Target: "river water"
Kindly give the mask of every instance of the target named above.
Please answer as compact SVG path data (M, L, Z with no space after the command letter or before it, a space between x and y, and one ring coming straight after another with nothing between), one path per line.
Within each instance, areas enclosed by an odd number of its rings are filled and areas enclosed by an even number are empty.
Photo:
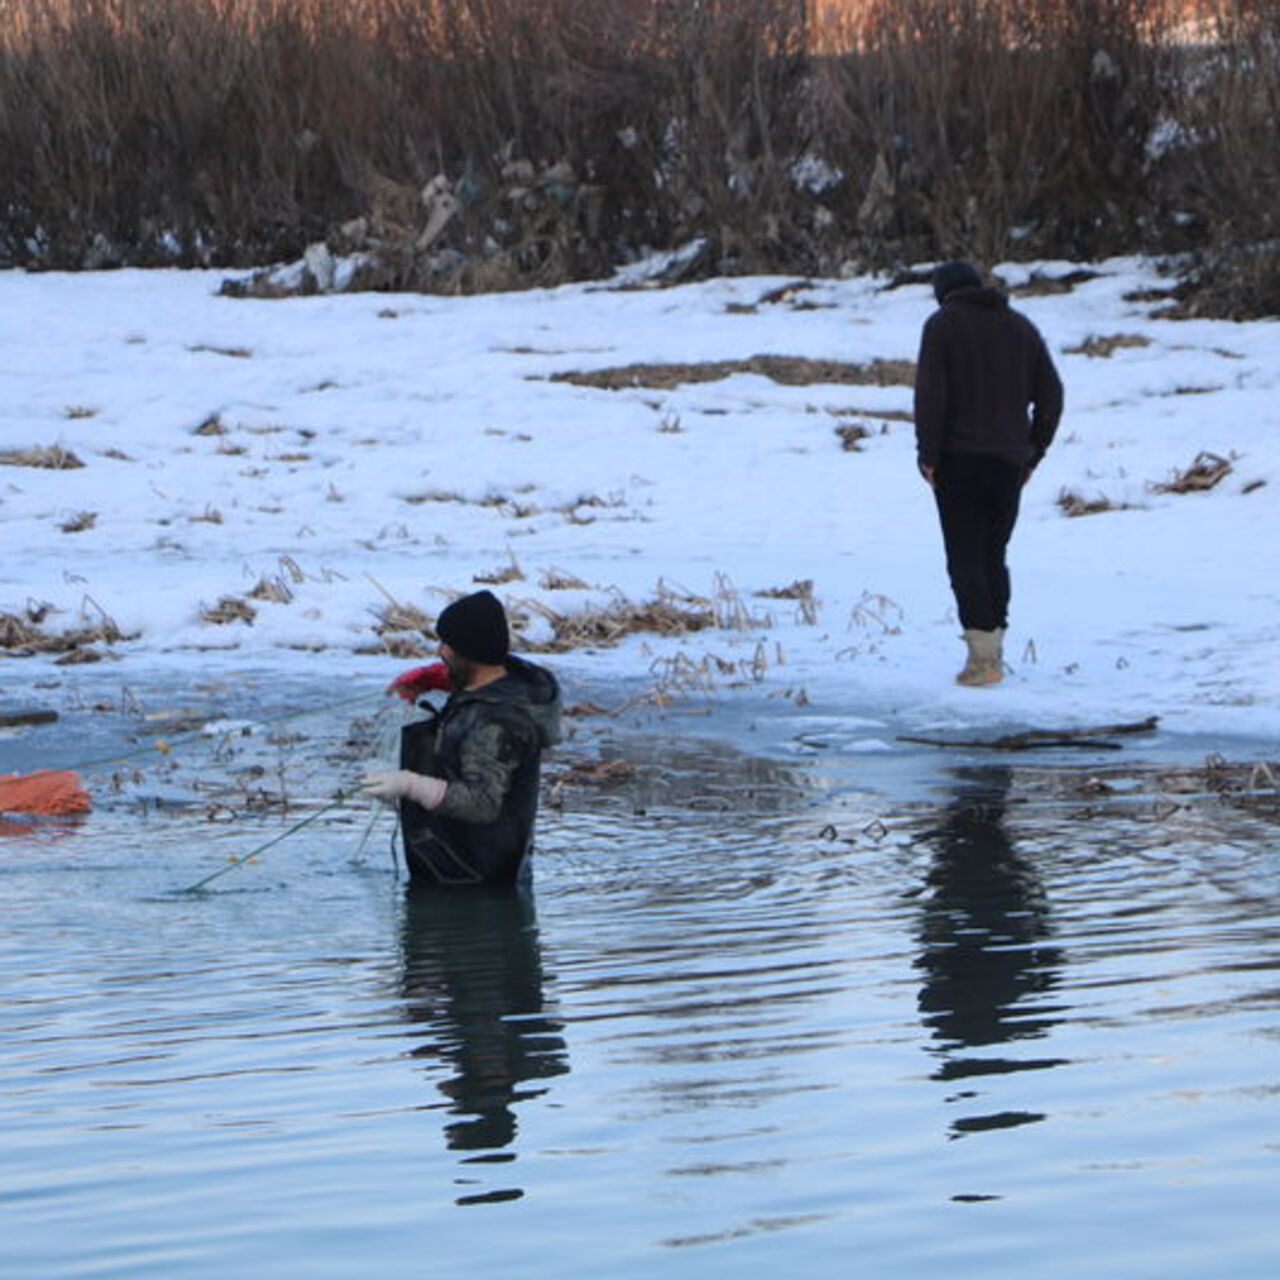
M229 863L316 810L281 812L217 799L156 805L157 782L130 778L88 818L0 835L0 1125L0 1275L63 1277L757 1276L779 1267L804 1276L1272 1277L1280 1252L1274 1209L1280 1146L1280 867L1275 809L1206 799L1177 803L1129 781L1104 790L1090 771L1106 762L912 756L931 782L890 798L851 763L756 758L724 746L689 743L640 769L619 787L563 786L544 810L532 893L411 896L393 868L390 817L342 804L241 867ZM338 749L322 735L292 749L314 764ZM218 867L228 872L195 894L184 889Z

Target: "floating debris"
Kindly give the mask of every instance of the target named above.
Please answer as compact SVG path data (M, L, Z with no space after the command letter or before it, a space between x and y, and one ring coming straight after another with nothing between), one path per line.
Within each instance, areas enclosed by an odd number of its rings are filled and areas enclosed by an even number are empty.
M1147 733L1155 730L1159 722L1159 716L1151 716L1141 721L1092 727L1043 730L1036 729L984 739L942 739L919 736L902 736L897 740L916 744L1014 751L1058 747L1119 749L1118 745L1107 740L1113 737Z

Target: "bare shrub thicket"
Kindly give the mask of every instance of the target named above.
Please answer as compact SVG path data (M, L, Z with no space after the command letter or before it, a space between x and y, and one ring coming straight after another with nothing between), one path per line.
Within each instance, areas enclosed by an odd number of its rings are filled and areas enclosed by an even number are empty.
M693 269L818 271L957 253L989 261L1021 254L1083 257L1128 250L1199 252L1203 284L1225 292L1213 305L1230 308L1232 278L1248 279L1255 310L1274 289L1280 160L1280 7L1271 0L651 0L5 0L0 36L0 262L70 266L173 262L245 266L290 257L357 220L403 256L372 283L430 285L411 257L430 249L440 288L472 289L597 275L642 250L706 241ZM423 244L421 190L433 181L448 198L448 217Z

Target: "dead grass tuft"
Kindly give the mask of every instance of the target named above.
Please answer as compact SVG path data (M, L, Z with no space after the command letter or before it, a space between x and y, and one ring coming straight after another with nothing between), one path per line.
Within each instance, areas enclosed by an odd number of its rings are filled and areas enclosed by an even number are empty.
M636 765L624 759L614 759L605 761L575 763L557 778L554 784L558 788L565 785L580 784L599 786L611 786L632 780L638 772Z
M67 651L55 660L54 665L65 666L95 663L103 660L104 655L91 647L83 647L77 646Z
M871 437L873 433L868 427L860 423L849 423L838 425L835 429L835 433L840 440L842 451L849 452L862 452L862 441Z
M514 553L509 553L509 563L487 573L473 575L473 582L485 585L501 585L514 581L520 581L524 580L525 575Z
M44 638L44 634L28 620L13 614L0 613L0 648L8 650L26 648L35 646Z
M876 630L885 635L900 635L904 612L899 604L885 595L864 590L862 594L851 610L849 625L850 629Z
M539 584L544 590L556 591L561 590L581 590L590 589L590 585L578 576L551 566L540 575Z
M1116 350L1145 348L1151 345L1151 340L1143 335L1131 334L1119 334L1110 336L1090 335L1078 346L1065 348L1065 354L1079 354L1094 358L1110 358Z
M1093 499L1087 499L1075 490L1064 488L1059 493L1056 504L1064 515L1073 518L1120 510L1131 509L1130 504L1114 502L1103 494Z
M362 646L355 651L361 654L384 654L397 659L410 660L426 658L431 656L433 647L422 638L406 634L384 634L379 644Z
M757 374L787 386L830 385L886 386L912 386L916 367L912 361L877 359L865 364L775 355L756 355L745 359L683 364L637 364L591 371L570 371L551 375L552 381L605 390L640 388L670 390L682 385L717 381L738 374Z
M20 466L45 469L66 470L83 468L85 464L71 451L59 445L52 446L38 446L26 449L0 451L0 465Z
M192 353L203 353L214 354L235 359L247 359L252 357L253 353L251 349L238 346L229 347L207 344L197 344L188 347L187 350Z
M637 604L620 596L608 606L589 607L570 613L559 613L538 601L522 601L527 610L544 618L552 626L553 638L546 643L525 645L530 652L562 652L590 646L611 646L636 632L666 636L680 636L714 627L718 621L711 601L691 597L681 598L662 589L657 597Z
M861 408L848 407L850 408L828 408L827 412L834 417L864 418L884 422L891 422L914 423L914 414L908 410Z
M812 290L816 287L814 281L800 280L779 286L762 294L758 300L756 306L791 304L795 302L799 295Z
M563 713L565 717L573 719L578 718L591 718L603 716L612 716L617 713L592 701L586 701L571 704L565 707Z
M466 504L468 500L461 494L455 491L432 489L419 494L406 495L401 499L408 505L420 505L434 503L446 504L447 503Z
M112 618L87 597L81 613L82 625L60 632L47 628L43 624L52 607L44 604L30 604L23 614L0 613L0 649L10 656L29 656L54 653L68 655L89 651L88 647L97 644L111 645L134 637L124 635ZM91 622L87 607L92 604L97 614L96 621ZM96 660L102 655L98 654L92 659L85 657L76 660Z
M269 577L264 574L248 593L248 598L271 603L290 603L294 597L292 590L282 576Z
M694 656L682 651L655 659L651 664L649 672L658 678L656 686L639 697L638 701L650 705L667 706L692 695L710 695L719 687L740 688L760 683L770 670L770 658L765 642L759 641L745 658L727 658L715 653L705 653ZM779 663L782 659L779 650L774 656Z
M724 573L717 573L714 580L712 601L715 609L716 625L722 629L743 631L771 626L773 621L771 615L754 612L743 598L741 594Z
M1173 478L1167 482L1155 483L1149 486L1152 492L1160 494L1182 494L1209 491L1233 471L1232 461L1207 451L1201 451L1188 468L1180 472L1175 472Z
M818 620L818 603L814 595L814 583L812 579L795 580L787 587L766 589L755 593L761 598L796 601L798 608L799 620L807 625L816 625Z
M1082 269L1069 272L1059 276L1049 276L1035 271L1025 283L1009 288L1010 295L1019 298L1030 298L1065 295L1071 293L1078 285L1098 278L1098 273Z
M412 646L414 653L399 652L394 656L419 656L418 649L425 651L419 638L431 633L432 625L426 614L415 606L402 603L371 575L366 575L375 588L384 596L386 603L372 611L377 621L375 632L383 639L387 652L394 652L388 637L403 633L412 633L415 638L403 642L401 648L406 649Z
M812 579L794 581L786 587L764 589L755 593L760 598L794 600L812 599L814 584Z
M213 625L227 625L237 622L242 622L252 626L258 611L244 599L228 595L220 598L214 606L201 608L199 616L203 622Z
M97 513L92 511L81 511L59 524L59 529L65 533L76 533L92 529L97 523Z
M415 606L393 601L374 610L378 623L376 630L381 634L400 632L426 633L432 624L426 614Z

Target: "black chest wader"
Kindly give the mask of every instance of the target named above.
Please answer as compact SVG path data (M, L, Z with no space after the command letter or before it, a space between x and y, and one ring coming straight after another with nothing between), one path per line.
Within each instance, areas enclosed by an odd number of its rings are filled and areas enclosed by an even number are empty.
M512 885L528 870L539 790L540 754L531 724L512 724L514 741L531 740L513 774L499 816L491 823L470 823L444 817L407 799L400 801L400 821L407 872L415 886L433 885L443 887ZM446 710L404 727L401 732L400 767L450 781L459 777L461 744L476 713L469 708L454 716Z

